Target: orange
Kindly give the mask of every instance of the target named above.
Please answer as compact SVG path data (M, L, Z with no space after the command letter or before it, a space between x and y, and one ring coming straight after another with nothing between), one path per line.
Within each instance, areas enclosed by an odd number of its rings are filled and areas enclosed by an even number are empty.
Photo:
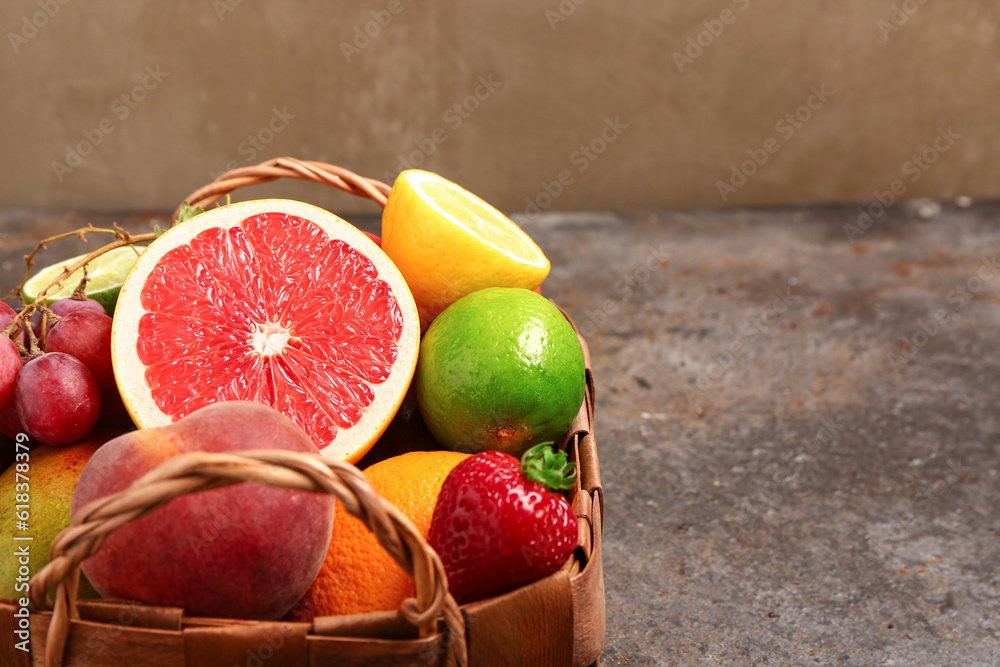
M287 620L309 622L317 616L365 613L398 609L404 600L415 595L413 580L389 556L362 522L348 514L338 501L330 547L319 574L305 595L288 614ZM376 463L364 471L375 490L412 520L424 537L428 537L435 504L443 483L450 471L469 455L455 452L432 451L407 453Z

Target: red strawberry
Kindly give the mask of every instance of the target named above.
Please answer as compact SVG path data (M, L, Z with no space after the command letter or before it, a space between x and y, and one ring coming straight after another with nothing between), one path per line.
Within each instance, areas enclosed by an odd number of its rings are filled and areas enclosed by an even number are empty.
M527 450L520 463L513 456L495 451L480 453L461 462L445 479L435 507L428 540L439 555L448 578L449 589L459 605L502 594L542 578L558 570L576 548L578 533L576 516L566 498L553 489L572 489L575 473L564 452L555 453L546 442Z

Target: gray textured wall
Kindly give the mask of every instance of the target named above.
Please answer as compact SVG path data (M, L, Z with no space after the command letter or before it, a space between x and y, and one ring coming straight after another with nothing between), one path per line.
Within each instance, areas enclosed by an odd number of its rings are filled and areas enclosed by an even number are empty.
M894 187L901 197L997 196L1000 192L1000 141L996 109L1000 104L1000 5L972 0L718 0L698 2L555 0L539 2L374 0L363 2L212 0L150 1L6 0L0 8L5 40L0 46L0 148L6 166L0 184L0 206L92 208L170 206L228 166L284 155L335 162L367 175L390 180L404 161L435 170L467 186L507 211L524 212L532 199L551 210L652 208L865 200ZM295 196L345 212L374 210L370 204L308 184L271 184L241 196Z

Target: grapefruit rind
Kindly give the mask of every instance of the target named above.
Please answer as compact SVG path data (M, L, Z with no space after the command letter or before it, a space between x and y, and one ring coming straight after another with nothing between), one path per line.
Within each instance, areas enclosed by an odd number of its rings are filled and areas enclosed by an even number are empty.
M201 233L211 228L230 229L257 215L268 213L288 214L315 223L333 239L339 239L360 252L375 266L379 278L390 286L402 315L403 326L397 344L397 358L387 379L374 387L374 397L357 422L349 428L341 428L332 443L316 443L323 454L352 463L360 459L386 428L401 404L415 371L420 333L417 309L403 277L392 261L365 233L328 211L305 203L289 200L269 199L235 203L210 210L171 228L149 245L132 266L121 287L112 329L112 362L117 383L124 405L138 428L162 426L173 422L173 416L162 411L154 399L145 377L145 366L139 357L138 348L140 319L148 312L142 304L141 293L150 274L168 252L189 242Z

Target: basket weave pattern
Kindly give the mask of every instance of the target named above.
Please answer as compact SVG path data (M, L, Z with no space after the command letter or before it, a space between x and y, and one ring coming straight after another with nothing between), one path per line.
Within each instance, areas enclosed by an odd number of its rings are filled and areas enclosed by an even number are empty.
M246 186L267 183L283 177L314 181L334 187L355 195L370 198L384 208L391 187L383 182L360 176L342 167L322 162L304 161L288 157L280 157L256 165L238 168L222 174L214 181L190 194L185 200L193 207L207 207L238 188ZM176 223L180 210L179 206L172 215L171 224Z

